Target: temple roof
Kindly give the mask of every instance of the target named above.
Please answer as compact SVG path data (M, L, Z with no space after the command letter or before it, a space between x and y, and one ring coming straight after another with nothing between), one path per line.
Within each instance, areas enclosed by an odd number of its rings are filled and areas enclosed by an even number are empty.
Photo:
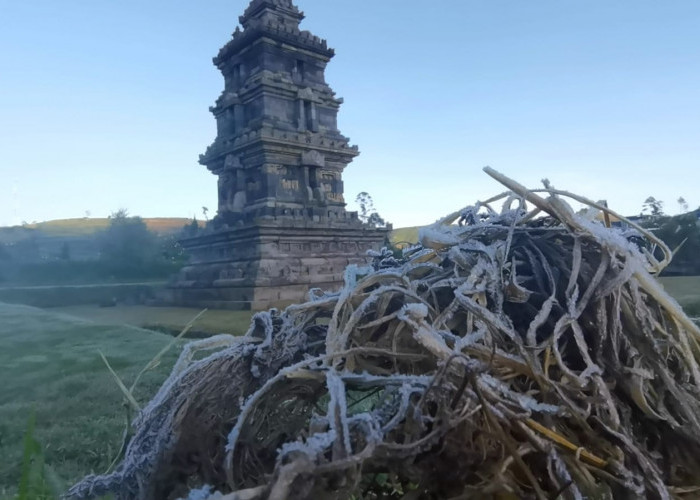
M304 17L304 14L293 4L291 0L252 0L242 16L238 19L245 30L251 20L268 18L264 20L269 20L270 15L274 15L278 18L281 18L297 26Z
M252 0L244 13L239 19L243 30L237 27L232 39L222 48L214 59L214 63L218 66L233 54L262 36L268 36L306 49L327 58L333 57L335 51L327 46L327 42L307 31L299 30L299 25L305 15L289 0Z

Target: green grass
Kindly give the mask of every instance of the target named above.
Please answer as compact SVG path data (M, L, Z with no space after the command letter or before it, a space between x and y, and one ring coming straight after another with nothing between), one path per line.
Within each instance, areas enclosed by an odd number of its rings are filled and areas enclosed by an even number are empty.
M22 475L25 452L25 438L32 413L36 419L33 435L41 447L42 459L66 486L90 472L103 472L119 446L124 416L122 395L99 357L98 349L105 354L116 371L128 387L141 369L172 337L125 325L160 325L177 331L197 313L195 309L130 307L102 308L81 306L44 311L35 308L0 304L0 473L0 499L15 496ZM700 316L700 277L676 277L661 279L665 287L681 304L691 316ZM195 327L195 331L241 333L247 328L251 312L209 311ZM137 401L146 402L165 378L177 354L176 349L167 354L157 369L143 378L136 395Z
M92 304L86 307L95 307L99 304L109 303L115 299L119 302L134 303L140 303L155 297L159 288L165 285L165 281L152 281L154 282L79 284L19 286L0 286L0 302L29 305L42 308L59 307L66 307L78 304Z
M700 276L684 276L680 277L671 277L659 278L667 292L675 298L683 308L688 316L696 318L700 318Z
M395 229L390 233L389 238L393 245L399 245L408 243L413 244L417 243L418 239L418 231L421 226L416 226L412 227L399 228Z
M181 331L184 327L201 310L193 308L158 307L118 305L114 307L99 307L92 305L80 305L49 309L53 311L71 315L106 325L128 325L175 334ZM200 336L208 334L228 333L234 335L242 335L247 331L253 313L249 311L208 310L196 323L190 331Z
M21 475L18 489L18 493L14 500L52 500L61 495L64 489L60 483L60 478L56 481L51 481L52 476L55 480L55 474L52 469L44 464L44 457L41 445L36 439L34 435L35 429L35 416L33 412L31 413L23 441L23 451Z
M41 446L44 461L67 486L89 472L103 472L118 449L124 421L123 397L99 356L98 350L102 351L120 377L129 386L140 369L173 338L166 335L125 326L104 325L30 307L0 304L0 453L0 498L10 498L16 494L22 472L24 438L31 413L36 417L34 436ZM136 391L136 399L144 403L152 396L165 378L177 355L175 348L166 355L158 368L144 377Z

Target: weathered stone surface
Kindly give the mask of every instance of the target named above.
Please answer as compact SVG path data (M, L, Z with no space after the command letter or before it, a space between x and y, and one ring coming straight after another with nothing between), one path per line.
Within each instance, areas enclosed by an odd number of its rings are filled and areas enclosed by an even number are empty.
M221 307L237 309L256 309L283 305L306 298L310 288L335 289L341 282L344 269L349 264L359 264L366 261L364 255L367 250L378 246L377 231L367 228L330 227L319 224L295 225L258 224L238 229L219 231L183 242L194 257L179 275L178 286L173 289L175 302L200 307Z
M355 212L346 212L343 192L342 171L359 152L337 128L337 112L342 102L325 82L325 67L334 54L325 41L298 27L304 15L288 0L253 0L239 20L243 29L237 28L232 38L213 60L224 76L224 90L211 110L217 120L217 137L199 161L218 177L218 210L206 235L182 241L192 260L175 279L171 288L173 302L197 306L258 309L304 299L309 289L315 287L330 289L339 286L346 264L366 262L366 250L382 246L388 230L372 228L362 224Z

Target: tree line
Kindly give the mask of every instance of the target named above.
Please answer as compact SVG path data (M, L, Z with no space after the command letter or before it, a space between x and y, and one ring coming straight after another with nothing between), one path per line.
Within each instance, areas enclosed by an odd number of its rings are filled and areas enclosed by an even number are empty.
M641 224L650 229L674 251L674 255L672 263L667 270L666 274L677 274L700 275L700 208L693 211L688 211L688 204L682 196L677 201L680 214L672 216L665 213L663 202L650 195L643 204L641 215Z
M199 230L199 223L194 219L177 234L161 235L149 230L144 220L138 216L131 216L123 209L110 214L108 228L89 236L85 236L83 243L88 242L91 250L88 255L75 255L72 241L64 241L60 246L60 250L49 255L41 251L37 237L31 237L11 247L0 244L0 283L7 285L47 285L149 281L166 279L185 264L187 256L177 241L181 238L192 236Z

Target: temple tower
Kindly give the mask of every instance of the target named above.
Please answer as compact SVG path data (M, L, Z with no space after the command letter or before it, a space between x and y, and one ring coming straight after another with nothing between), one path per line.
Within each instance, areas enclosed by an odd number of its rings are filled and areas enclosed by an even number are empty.
M310 287L333 288L339 286L346 264L365 262L367 249L380 247L386 239L387 229L376 229L362 225L355 212L346 212L343 192L342 171L360 153L337 129L337 113L342 102L325 81L325 68L334 54L325 41L298 27L305 15L289 0L253 0L240 18L232 39L219 52L213 61L224 77L224 90L211 109L217 124L217 137L199 161L218 177L218 210L206 234L181 242L191 256L190 264L176 277L171 289L176 303L201 306L257 309L304 299Z

